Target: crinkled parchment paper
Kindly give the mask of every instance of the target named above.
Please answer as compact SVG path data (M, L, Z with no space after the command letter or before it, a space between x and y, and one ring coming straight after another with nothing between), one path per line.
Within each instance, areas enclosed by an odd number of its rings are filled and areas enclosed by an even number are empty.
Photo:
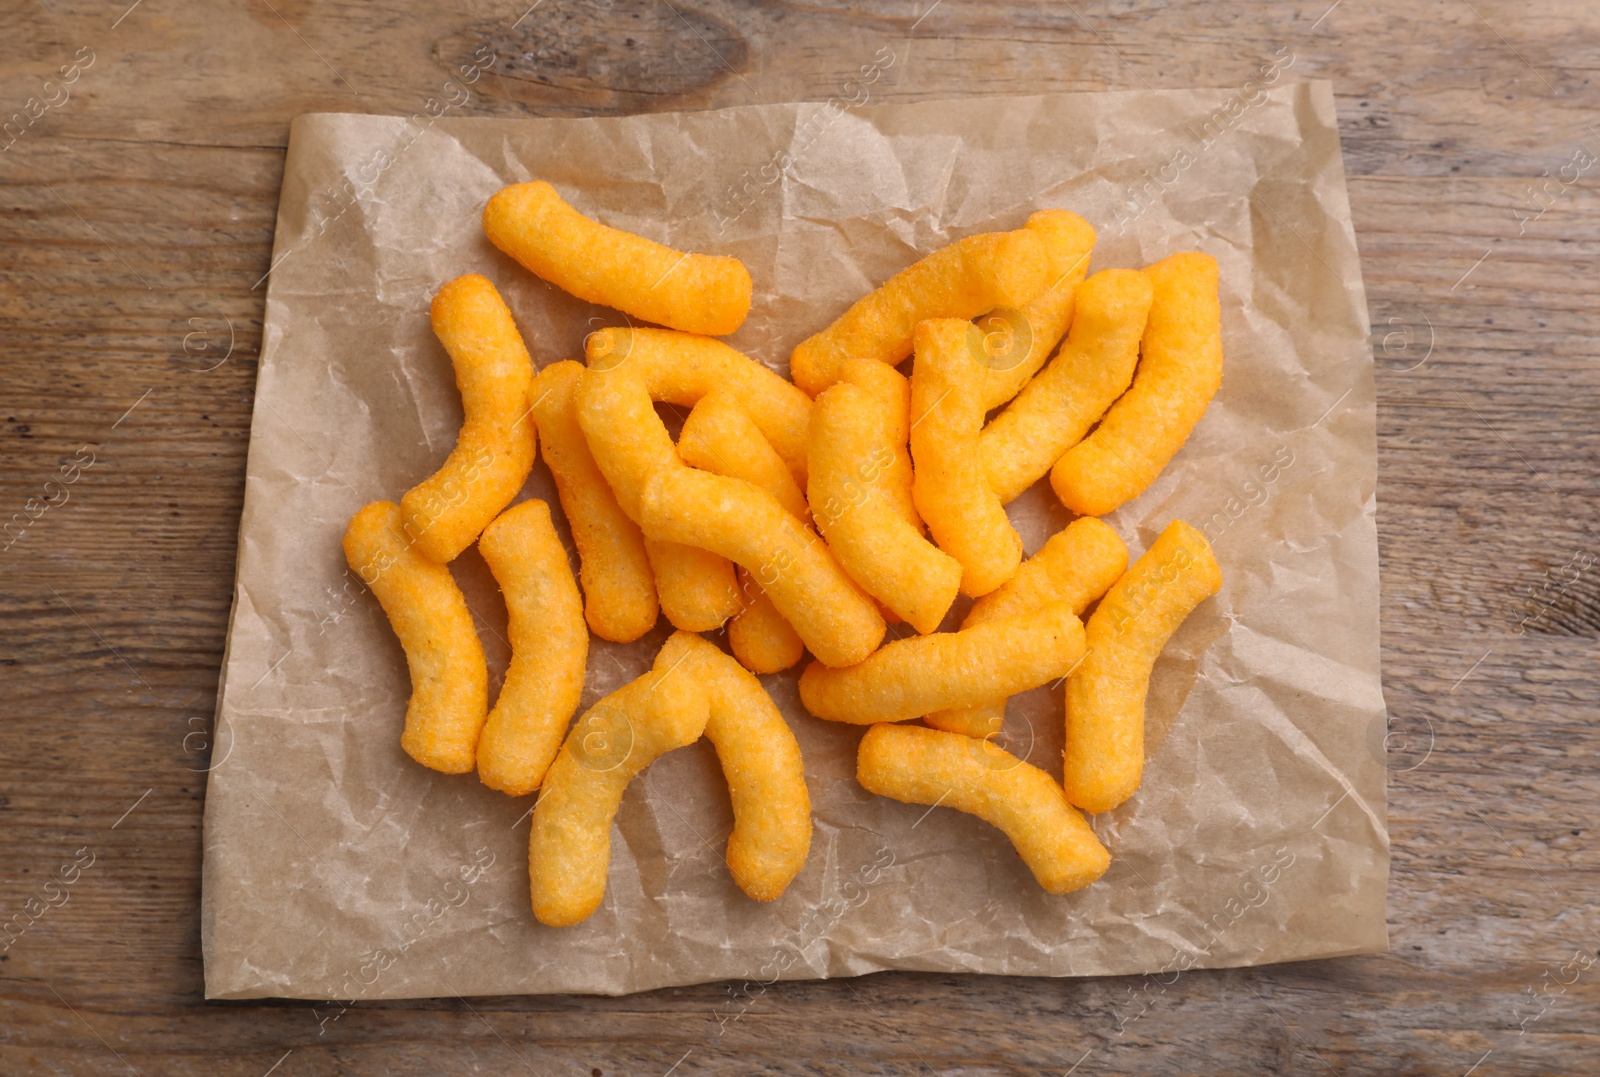
M1310 82L1259 93L1139 91L870 106L794 104L606 119L440 120L313 114L294 123L281 199L248 464L235 593L205 814L203 935L207 996L359 999L531 992L621 993L711 980L849 976L888 968L1063 976L1234 966L1382 950L1387 859L1378 640L1374 396L1366 313L1329 86ZM1144 786L1129 803L1092 821L1115 858L1104 879L1068 897L1044 894L1001 834L970 816L871 797L852 778L859 728L815 721L799 706L794 673L764 678L803 746L817 827L808 865L778 902L759 905L738 891L721 860L732 812L707 742L665 756L630 787L616 823L608 895L596 915L572 929L543 928L529 913L526 843L531 802L421 768L397 744L409 685L402 652L376 602L346 570L339 543L348 518L367 501L398 496L443 461L462 417L448 358L429 331L428 302L441 283L466 272L485 273L504 293L539 364L580 357L584 334L623 317L566 296L514 265L483 238L478 213L499 186L546 178L584 213L677 247L737 255L756 279L756 305L731 344L782 370L791 346L918 255L973 232L1017 227L1038 207L1069 207L1099 228L1091 269L1140 266L1182 249L1206 250L1220 261L1226 368L1221 391L1182 452L1150 491L1108 519L1138 555L1174 516L1207 529L1226 577L1223 589L1183 624L1154 671ZM1059 776L1064 691L1058 684L1014 699L1006 733L1010 749ZM496 689L507 658L504 612L483 563L470 551L453 566L479 619ZM647 669L666 623L636 645L592 644L585 705ZM1029 553L1069 519L1041 483L1011 507ZM556 501L542 461L524 495Z

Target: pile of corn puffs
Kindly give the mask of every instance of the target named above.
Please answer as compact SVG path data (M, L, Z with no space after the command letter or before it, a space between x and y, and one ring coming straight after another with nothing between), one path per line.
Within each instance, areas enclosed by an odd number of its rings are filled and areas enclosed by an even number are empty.
M735 821L725 856L733 880L754 900L776 899L805 865L813 825L797 738L757 678L813 658L798 678L801 702L818 719L869 726L858 747L857 780L873 794L975 814L1004 832L1045 890L1067 894L1101 877L1111 857L1079 812L1105 812L1131 797L1142 781L1145 697L1154 662L1179 623L1222 584L1219 566L1198 530L1176 519L1130 567L1125 543L1100 519L1146 490L1182 446L1220 385L1222 362L1217 262L1203 253L1179 253L1141 270L1087 271L1095 230L1072 212L1042 209L1014 231L968 236L909 265L791 352L792 382L715 338L736 331L750 310L754 283L738 259L675 250L583 217L546 182L501 189L482 213L488 240L545 282L653 326L601 330L584 341L585 359L536 367L501 295L475 273L448 282L432 300L431 326L452 360L466 418L444 465L394 502L373 502L354 515L343 540L347 560L380 602L404 648L413 685L400 745L416 762L520 797L538 791L530 838L530 902L539 922L557 927L585 920L605 897L612 823L629 780L665 752L708 738L726 775ZM1008 696L1066 678L1064 781L998 747ZM505 597L512 660L491 708L485 655L448 563L475 542ZM639 639L664 615L675 628L648 673L600 700L573 723L584 685L589 633L616 643ZM1044 477L1075 519L1027 560L1004 506ZM575 576L546 502L518 498L541 445L580 559ZM654 408L660 401L689 410L676 443ZM959 593L975 600L957 630L939 630ZM884 644L888 622L912 631ZM728 652L701 636L726 630Z

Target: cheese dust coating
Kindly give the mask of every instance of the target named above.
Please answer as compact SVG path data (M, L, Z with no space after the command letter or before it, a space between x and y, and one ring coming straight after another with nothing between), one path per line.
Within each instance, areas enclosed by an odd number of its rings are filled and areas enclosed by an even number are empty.
M1052 601L1039 609L952 632L937 633L892 641L855 666L831 669L814 662L803 672L799 686L802 704L819 719L857 724L904 721L949 708L976 705L1045 684L1066 675L1085 653L1084 629L1068 603Z
M404 650L412 682L401 741L402 749L420 764L447 774L472 772L476 762L475 752L487 710L487 666L466 601L447 567L418 552L402 528L402 509L391 501L369 503L350 520L342 545L349 565L376 596Z
M1081 517L1050 538L1034 556L1024 561L1010 581L976 601L962 622L963 629L1024 613L1053 601L1066 602L1079 617L1089 604L1102 596L1125 571L1128 561L1126 546L1112 528L1094 517ZM924 721L934 728L980 738L998 735L1002 729L1007 699L996 698L980 705L934 712L924 716Z
M721 391L734 400L788 465L797 483L803 483L811 400L778 374L718 340L665 330L622 327L602 329L590 335L585 344L587 365L580 400L580 424L589 440L607 443L590 446L625 510L633 511L645 482L656 468L680 461L663 423L638 421L654 414L651 404L658 401L689 408L714 391Z
M659 603L642 531L623 511L592 456L577 420L576 403L583 365L564 360L541 369L529 390L531 407L546 463L554 478L560 502L578 550L586 622L598 637L615 642L630 642L647 632L657 621Z
M536 919L549 926L571 926L590 916L604 899L609 866L611 827L627 784L662 753L696 742L705 730L709 714L707 693L689 678L654 669L599 701L573 726L546 775L533 812L529 846L531 904Z
M653 404L658 401L691 408L709 393L720 390L736 401L788 466L797 484L804 481L806 437L812 402L790 382L717 340L664 330L604 329L590 335L585 348L588 365L580 384L579 421L595 459L625 512L641 525L640 502L645 485L658 470L685 467ZM726 560L701 549L686 549L652 536L645 532L662 610L676 627L694 631L713 631L740 608L732 569Z
M685 467L661 469L652 480L643 500L642 523L647 535L714 551L751 571L773 603L820 662L833 666L846 666L861 661L877 647L887 626L872 602L851 582L823 542L765 491L749 483Z
M1089 653L1067 681L1064 786L1070 802L1088 812L1108 811L1130 797L1140 784L1144 759L1145 703L1154 663L1173 632L1199 603L1221 589L1221 571L1204 536L1186 522L1174 520L1105 595L1086 626Z
M1054 223L1036 214L1023 229L969 236L925 256L849 307L834 323L796 346L791 354L791 374L795 383L813 397L838 380L846 360L865 357L893 366L911 354L913 333L919 322L934 318L970 319L999 307L1023 307L1055 282L1050 241L1055 234Z
M962 564L961 592L975 598L991 591L1011 577L1021 560L1021 541L988 481L980 444L985 412L981 390L983 369L977 357L982 354L981 331L972 323L952 318L921 322L916 329L916 354L912 377L912 416L910 446L915 470L913 491L918 510L940 549Z
M677 443L678 452L683 461L693 467L749 482L770 492L787 511L804 521L809 515L809 508L791 470L736 399L729 393L715 391L701 398L693 407L683 425Z
M493 244L535 274L580 299L618 309L643 320L687 332L715 336L733 333L743 322L751 305L752 279L743 264L733 257L681 252L636 235L603 225L575 211L548 182L537 181L505 187L490 199L483 213L483 229Z
M684 462L701 470L746 481L770 493L788 512L803 522L811 514L790 469L735 400L721 391L708 394L693 407L681 430L677 448ZM737 568L741 609L728 623L729 645L744 668L759 673L774 673L791 667L801 659L805 645L798 634L784 618L747 568Z
M531 469L535 452L534 426L527 418L527 390L533 376L532 361L510 313L494 286L482 276L470 273L445 284L431 303L432 328L452 360L465 417L456 444L441 468L402 496L404 527L423 554L442 564L453 560L518 493Z
M1152 297L1150 279L1136 270L1108 269L1094 275L1079 288L1069 337L1047 367L982 432L981 447L990 484L1002 503L1009 503L1049 471L1127 389L1133 378Z
M482 783L517 797L536 791L561 744L569 721L579 705L585 678L588 637L582 601L563 546L552 525L549 507L535 498L506 510L484 530L477 546L503 594L507 610L511 659L501 690L483 728L477 746L477 769Z
M706 692L709 708L705 735L712 743L729 786L735 823L726 848L726 861L736 883L753 899L767 902L779 897L805 864L812 835L811 807L798 742L782 715L756 677L715 646L694 634L679 632L670 637L655 660L654 669L686 679Z
M724 558L705 550L653 539L647 536L645 540L646 551L655 579L661 611L675 628L707 633L719 628L740 610L736 593L737 583L733 566Z
M1043 210L1031 215L1028 223L1047 243L1050 285L1029 303L1019 309L999 310L977 320L985 336L986 369L983 390L986 410L1013 399L1044 364L1073 321L1077 291L1086 275L1096 234L1092 226L1078 215L1062 210Z
M769 674L792 668L803 656L805 645L799 634L778 609L750 571L740 566L736 570L743 607L727 624L729 646L737 660L747 669L755 673Z
M871 466L873 477L867 480L919 534L926 529L915 507L913 492L913 470L909 447L911 392L910 380L892 367L872 360L854 359L847 362L842 369L841 380L862 389L876 401L881 425L877 434L878 441L889 450L887 456L880 450L873 454ZM861 479L869 469L864 460L856 476Z
M947 807L980 817L1005 833L1042 888L1055 895L1076 891L1100 878L1109 866L1111 856L1079 813L1069 803L1054 779L1047 773L992 746L958 735L915 726L872 725L858 747L857 779L870 792L906 803Z
M1141 357L1131 387L1105 414L1096 430L1062 455L1051 472L1051 485L1064 506L1082 515L1105 515L1145 491L1181 448L1221 384L1223 361L1217 263L1210 255L1190 252L1173 255L1142 270L1151 282L1153 296L1141 346Z
M861 588L923 634L936 629L958 592L963 572L960 563L931 544L895 505L895 494L887 488L895 481L896 447L889 439L896 424L879 399L846 380L819 393L813 410L808 489L814 520L842 567ZM869 364L902 381L900 374L880 364Z

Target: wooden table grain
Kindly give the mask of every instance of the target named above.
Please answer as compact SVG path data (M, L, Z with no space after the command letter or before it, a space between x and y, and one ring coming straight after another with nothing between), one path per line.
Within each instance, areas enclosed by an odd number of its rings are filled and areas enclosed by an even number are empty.
M37 913L0 958L0 1073L275 1074L515 1072L545 1075L1294 1073L1527 1074L1600 1072L1600 858L1593 843L1600 792L1600 583L1600 374L1595 334L1600 16L1557 0L1257 3L893 1L870 5L694 0L356 3L349 0L17 0L0 11L0 500L0 749L0 919ZM834 97L880 44L897 56L872 100L909 101L981 93L1240 85L1264 63L1291 58L1286 77L1333 79L1372 324L1378 388L1382 645L1390 727L1391 951L1384 955L1184 975L1155 987L1141 978L1062 980L898 974L773 986L730 1021L733 985L707 985L616 999L549 997L361 1003L324 1027L308 1002L205 1003L199 949L200 827L209 727L225 636L269 255L289 121L304 111L416 112L477 55L497 58L456 114L582 116Z

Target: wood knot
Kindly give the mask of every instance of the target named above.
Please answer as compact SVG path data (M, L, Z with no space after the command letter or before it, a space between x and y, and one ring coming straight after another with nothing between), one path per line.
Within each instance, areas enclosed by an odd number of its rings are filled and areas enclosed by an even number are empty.
M663 110L684 107L748 66L749 46L733 28L682 3L634 5L608 0L581 4L540 4L517 20L483 21L436 43L436 57L454 74L459 66L477 64L486 75L472 91L538 108L541 113L596 114Z

